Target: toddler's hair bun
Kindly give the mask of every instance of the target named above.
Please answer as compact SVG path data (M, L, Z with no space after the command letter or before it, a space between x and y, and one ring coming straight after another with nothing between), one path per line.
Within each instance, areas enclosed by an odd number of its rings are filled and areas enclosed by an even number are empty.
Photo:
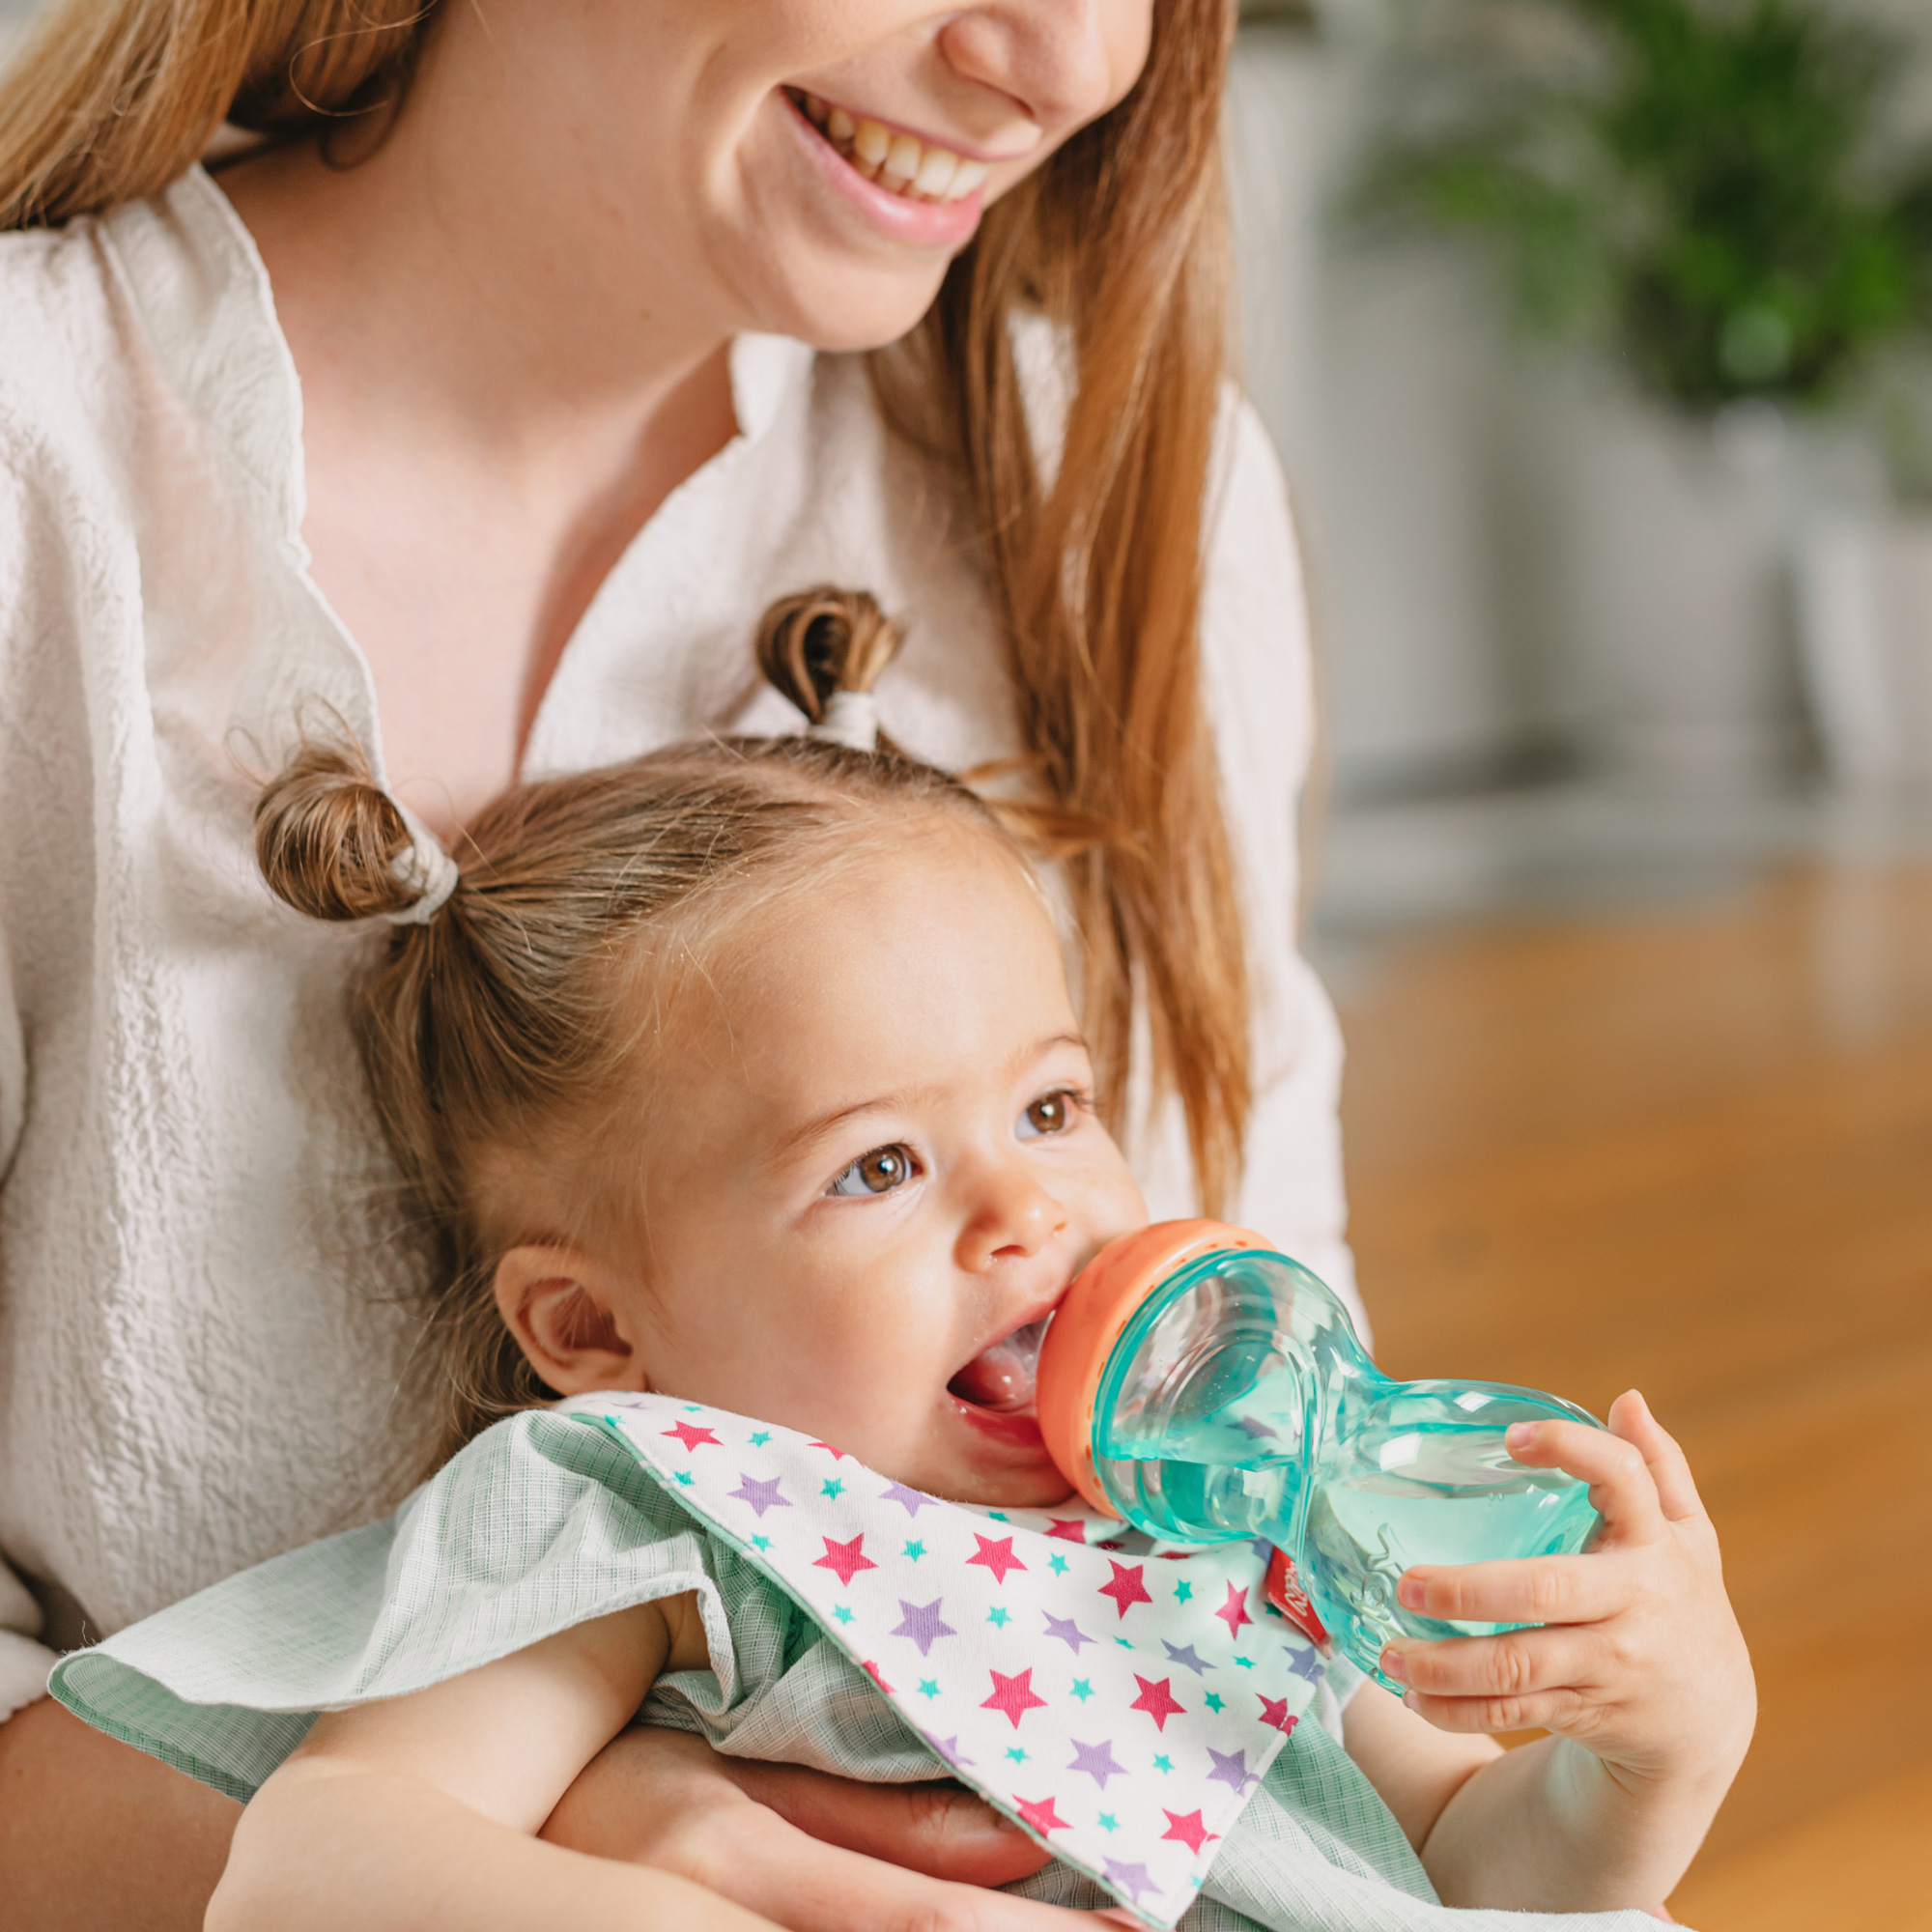
M398 805L379 786L360 753L348 746L305 741L293 759L260 795L254 813L256 857L267 883L281 900L311 918L343 923L406 913L421 897L423 886L400 861L413 847L412 834Z
M756 639L756 659L765 677L816 725L824 720L831 698L839 692L867 693L897 652L904 634L882 611L870 593L820 584L776 601L763 614Z

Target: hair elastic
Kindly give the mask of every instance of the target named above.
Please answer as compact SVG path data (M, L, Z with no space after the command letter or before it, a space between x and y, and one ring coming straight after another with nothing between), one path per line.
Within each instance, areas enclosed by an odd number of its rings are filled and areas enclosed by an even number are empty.
M428 924L449 900L460 881L460 868L438 838L409 807L393 800L411 836L411 845L391 861L391 871L399 882L412 889L418 895L408 906L380 916L390 924Z
M836 744L860 753L871 753L877 750L879 724L876 700L870 692L838 689L828 697L821 718L808 728L807 735L815 740Z

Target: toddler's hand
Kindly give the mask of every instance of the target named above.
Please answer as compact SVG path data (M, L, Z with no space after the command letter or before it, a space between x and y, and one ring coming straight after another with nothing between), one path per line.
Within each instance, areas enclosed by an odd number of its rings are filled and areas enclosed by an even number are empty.
M1383 1654L1387 1673L1408 1687L1406 1704L1446 1732L1490 1732L1542 1726L1586 1748L1624 1782L1714 1782L1726 1787L1747 1748L1756 1711L1748 1655L1723 1588L1717 1538L1678 1444L1655 1422L1640 1395L1631 1391L1611 1406L1608 1433L1563 1421L1516 1425L1506 1437L1512 1457L1527 1465L1559 1468L1585 1481L1604 1522L1596 1546L1585 1554L1406 1571L1398 1586L1401 1605L1436 1618L1544 1625L1487 1637L1396 1641Z

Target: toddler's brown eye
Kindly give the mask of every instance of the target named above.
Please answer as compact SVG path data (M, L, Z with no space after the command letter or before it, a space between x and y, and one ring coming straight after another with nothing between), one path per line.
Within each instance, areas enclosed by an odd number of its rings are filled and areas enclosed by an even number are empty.
M1063 1092L1042 1096L1030 1104L1023 1117L1024 1126L1033 1130L1030 1137L1054 1134L1065 1131L1070 1122L1069 1095Z
M914 1174L914 1163L908 1150L898 1144L872 1150L852 1164L838 1177L827 1191L833 1196L853 1197L887 1193L902 1185Z

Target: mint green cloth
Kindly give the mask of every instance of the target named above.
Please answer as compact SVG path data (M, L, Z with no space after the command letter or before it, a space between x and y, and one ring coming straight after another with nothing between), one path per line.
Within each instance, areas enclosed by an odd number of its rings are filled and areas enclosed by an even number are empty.
M945 1776L946 1767L786 1592L697 1521L615 1437L578 1419L536 1410L507 1420L471 1444L389 1520L307 1547L236 1577L59 1663L52 1694L83 1719L244 1802L300 1740L319 1712L408 1693L517 1651L567 1627L657 1598L695 1593L703 1616L712 1667L661 1677L639 1715L641 1721L701 1734L723 1752L807 1765L871 1782L904 1782ZM1535 1932L1546 1927L1654 1932L1654 1922L1636 1912L1569 1918L1445 1910L1386 1807L1321 1722L1298 1724L1224 1844L1198 1902L1180 1921L1191 1932ZM1056 1863L1011 1889L1054 1902L1096 1906L1115 1902L1088 1878ZM1315 1715L1338 1722L1332 1694Z

